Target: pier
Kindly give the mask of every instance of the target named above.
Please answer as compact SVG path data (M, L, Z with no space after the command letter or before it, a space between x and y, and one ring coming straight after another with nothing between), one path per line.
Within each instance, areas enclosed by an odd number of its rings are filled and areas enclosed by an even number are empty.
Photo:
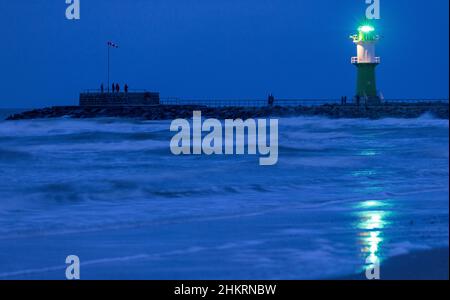
M274 117L321 116L332 118L356 118L379 119L388 117L399 118L416 118L426 113L442 119L449 119L449 101L412 101L400 100L396 103L392 100L381 104L376 105L336 104L298 105L293 104L282 106L277 104L276 100L274 106L263 105L259 106L251 102L214 102L200 101L196 103L187 101L173 102L169 104L160 103L159 105L105 105L69 106L56 106L28 111L10 116L7 120L17 120L47 118L69 117L77 119L109 117L134 118L148 120L171 120L179 118L191 118L193 110L200 110L204 116L220 119L240 119Z

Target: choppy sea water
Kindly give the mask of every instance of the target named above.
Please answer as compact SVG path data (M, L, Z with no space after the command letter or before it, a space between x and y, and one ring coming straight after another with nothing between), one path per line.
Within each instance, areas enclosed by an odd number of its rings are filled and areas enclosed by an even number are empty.
M368 262L418 250L448 246L449 122L428 116L415 119L352 120L303 117L279 119L279 164L268 167L259 166L257 156L173 156L170 151L170 122L111 119L76 120L60 119L0 122L0 279L31 278L65 279L65 257L74 254L80 256L82 279L230 279L303 279L336 277L361 271Z

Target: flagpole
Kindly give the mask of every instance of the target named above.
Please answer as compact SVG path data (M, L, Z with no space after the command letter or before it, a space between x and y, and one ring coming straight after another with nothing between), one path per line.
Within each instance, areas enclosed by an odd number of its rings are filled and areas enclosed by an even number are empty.
M108 94L110 91L110 45L108 41L108 55L107 53L108 61L107 70L108 75L107 79L108 85Z

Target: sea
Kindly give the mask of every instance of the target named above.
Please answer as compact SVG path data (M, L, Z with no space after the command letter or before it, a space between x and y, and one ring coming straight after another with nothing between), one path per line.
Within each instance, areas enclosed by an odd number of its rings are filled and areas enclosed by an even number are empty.
M369 266L396 256L417 251L449 247L449 121L426 115L415 119L330 119L322 117L279 118L279 160L275 166L260 166L256 155L227 156L219 155L174 156L170 150L170 121L151 121L111 118L77 120L68 118L14 121L0 121L0 279L66 279L67 256L76 255L80 261L81 279L328 279L361 272ZM0 110L0 120L17 110Z

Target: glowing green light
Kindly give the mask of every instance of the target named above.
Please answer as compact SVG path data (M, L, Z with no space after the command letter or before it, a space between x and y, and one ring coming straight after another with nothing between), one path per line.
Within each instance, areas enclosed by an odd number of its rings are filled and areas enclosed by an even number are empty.
M372 26L368 25L365 25L361 26L357 29L362 32L367 33L375 31L375 28Z

